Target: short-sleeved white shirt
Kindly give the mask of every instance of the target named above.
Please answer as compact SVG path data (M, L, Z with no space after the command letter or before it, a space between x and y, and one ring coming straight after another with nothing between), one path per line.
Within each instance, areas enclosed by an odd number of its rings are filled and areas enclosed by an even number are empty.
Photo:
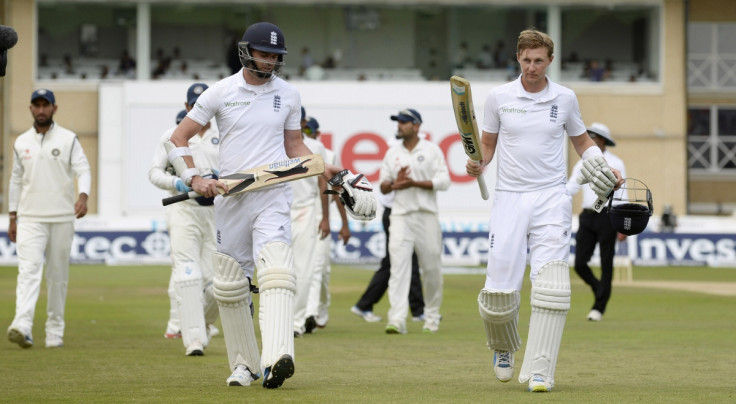
M319 189L318 176L306 177L289 183L293 191L293 195L292 208L312 205L316 200L320 198L320 193ZM303 137L304 144L309 148L312 153L321 155L326 163L326 149L322 143L314 139L307 137Z
M429 190L416 187L412 187L396 191L393 202L392 213L397 215L420 211L438 213L438 206L435 192L447 190L450 185L449 173L444 156L439 146L421 138L416 146L410 151L401 143L389 148L384 157L380 173L380 182L396 180L399 172L402 167L408 166L410 170L409 176L415 181L426 181L431 180L433 184L433 189Z
M538 190L566 183L566 162L564 156L566 141L565 132L570 136L579 136L587 131L582 120L576 95L572 90L557 84L547 78L548 87L537 93L530 93L524 90L520 78L493 89L486 99L482 131L499 134L494 158L498 161L498 173L496 191L526 192Z
M236 172L282 160L287 158L284 146L284 130L300 130L301 106L300 96L296 88L277 77L265 84L259 86L247 85L241 71L218 82L203 92L187 116L203 126L214 116L220 135L220 151L219 160L221 176L232 174Z

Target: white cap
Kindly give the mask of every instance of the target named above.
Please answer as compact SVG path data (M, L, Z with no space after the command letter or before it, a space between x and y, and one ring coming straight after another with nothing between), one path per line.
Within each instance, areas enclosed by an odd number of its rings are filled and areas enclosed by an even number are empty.
M605 139L605 146L615 146L615 142L611 135L608 127L601 123L595 122L586 129L591 138L595 136L599 136Z

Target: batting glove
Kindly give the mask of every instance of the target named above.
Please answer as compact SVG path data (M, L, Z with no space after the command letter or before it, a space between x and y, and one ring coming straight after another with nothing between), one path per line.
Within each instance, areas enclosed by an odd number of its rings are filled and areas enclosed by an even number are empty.
M605 160L602 156L596 155L584 160L581 169L581 176L577 178L579 184L589 183L590 187L600 198L607 199L609 195L614 188L617 181L615 176Z
M183 181L183 180L177 177L175 177L173 183L174 181L174 186L176 190L183 193L187 192L192 191L192 188L188 187Z
M343 170L328 181L331 186L340 186L343 188L340 192L330 191L326 191L326 193L338 193L341 200L346 208L346 212L355 219L365 221L371 220L375 218L377 206L377 202L373 192L373 187L365 178L363 174L354 174L348 170Z

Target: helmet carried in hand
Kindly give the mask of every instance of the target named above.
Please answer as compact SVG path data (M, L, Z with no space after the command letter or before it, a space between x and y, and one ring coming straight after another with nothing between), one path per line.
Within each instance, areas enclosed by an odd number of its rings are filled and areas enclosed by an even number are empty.
M643 232L646 228L650 217L653 213L653 209L652 194L649 188L642 182L636 179L625 179L624 183L612 196L609 200L609 207L608 212L610 222L617 232L627 235L634 235Z

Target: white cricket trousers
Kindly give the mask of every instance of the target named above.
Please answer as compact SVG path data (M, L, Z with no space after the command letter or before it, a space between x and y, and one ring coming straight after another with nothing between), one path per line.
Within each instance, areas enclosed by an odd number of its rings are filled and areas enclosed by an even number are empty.
M317 205L313 203L300 207L292 207L291 213L292 235L292 248L294 259L294 267L296 274L296 292L294 308L294 331L301 333L305 332L305 323L307 316L307 308L315 267L315 249L318 236Z
M390 307L388 313L388 322L401 328L405 328L405 321L409 311L408 300L411 279L412 265L412 254L416 252L421 273L425 303L424 314L427 321L440 321L440 308L442 300L443 280L441 272L442 235L437 213L421 212L402 214L391 214L390 218L389 239L389 252L391 264L388 292Z
M47 319L45 327L46 335L52 334L60 337L64 337L64 313L69 275L69 261L74 233L74 226L72 221L55 223L43 222L27 222L19 219L17 226L17 241L16 248L18 260L18 272L16 294L16 314L11 326L24 330L32 331L36 303L40 293L44 262L46 263L46 284L48 296L47 305Z
M530 278L533 283L539 271L544 264L557 260L568 261L570 247L572 212L572 198L563 184L541 190L529 192L514 192L498 191L494 192L494 204L489 227L489 250L486 279L484 289L490 291L521 291L527 260L527 249L530 256Z

